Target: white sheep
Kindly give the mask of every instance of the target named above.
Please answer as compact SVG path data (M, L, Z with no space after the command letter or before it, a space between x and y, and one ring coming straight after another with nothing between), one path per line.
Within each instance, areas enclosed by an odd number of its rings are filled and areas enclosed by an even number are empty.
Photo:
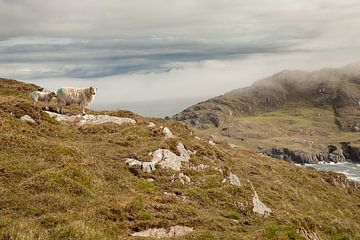
M94 99L94 97L96 93L97 88L92 87L82 88L78 88L69 87L65 88L62 88L58 89L57 94L57 109L58 113L63 113L63 107L66 105L74 104L78 104L82 109L82 113L85 114L85 112L84 108L88 106Z
M45 102L45 109L48 110L48 104L52 99L52 98L56 97L56 94L53 92L46 92L38 91L34 91L31 93L31 97L34 103L34 106L36 106L37 101L41 101Z

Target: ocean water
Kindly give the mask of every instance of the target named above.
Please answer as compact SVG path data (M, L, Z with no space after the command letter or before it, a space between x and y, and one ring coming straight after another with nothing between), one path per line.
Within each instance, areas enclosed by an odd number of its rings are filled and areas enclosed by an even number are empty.
M343 163L331 163L319 162L321 163L313 164L305 164L305 167L312 167L318 170L329 171L331 171L345 174L348 179L352 181L359 182L360 182L360 164L358 163L345 162Z

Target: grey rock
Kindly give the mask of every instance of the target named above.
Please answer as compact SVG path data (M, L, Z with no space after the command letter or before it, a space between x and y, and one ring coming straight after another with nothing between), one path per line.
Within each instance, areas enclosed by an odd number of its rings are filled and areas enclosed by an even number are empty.
M155 162L142 162L142 170L147 173L151 173L154 170L156 170L155 166Z
M145 237L160 238L164 238L179 237L184 236L194 231L193 228L189 227L179 226L173 226L168 230L164 228L152 228L144 231L138 232L131 234L131 236L140 237Z
M176 181L178 178L179 180L182 184L187 184L185 183L190 184L191 182L191 181L190 177L189 177L183 173L179 173L179 175L178 173L176 177L176 174L172 176L172 182Z
M165 135L165 139L170 139L174 138L174 137L170 129L166 127L163 128L163 132Z
M215 146L213 145L217 145L211 140L208 140L210 141L208 142L209 144Z
M142 162L136 159L131 158L127 158L125 162L127 165L132 166L142 166Z
M20 120L25 122L32 123L33 124L37 122L28 115L25 115L21 117Z
M253 199L253 212L257 214L261 215L265 217L268 217L272 211L270 208L269 208L263 203L260 200L257 193L254 188L252 184L251 185L254 194Z
M200 171L199 172L204 170L209 166L203 165L205 164L201 164L197 166L192 166L189 168L196 171Z
M177 146L177 150L179 151L180 155L184 160L184 161L188 161L190 159L190 155L188 151L187 151L182 143L179 143Z
M237 186L241 186L239 178L234 174L230 173L229 178L228 176L230 183L231 184Z
M179 156L169 150L165 149L158 149L152 153L153 159L149 162L143 162L136 159L133 159L129 158L124 162L130 166L136 165L141 166L143 171L147 173L149 173L156 169L155 165L158 164L163 168L169 168L176 171L180 171L182 166L182 162L188 162L190 158L190 156L182 143L178 143L178 151L179 151L181 155Z
M123 124L136 124L136 120L129 118L123 118L114 116L104 115L74 115L70 116L62 114L52 112L48 111L45 111L48 115L54 118L58 121L73 122L77 122L77 126L80 127L84 125L91 124L115 123L120 125Z

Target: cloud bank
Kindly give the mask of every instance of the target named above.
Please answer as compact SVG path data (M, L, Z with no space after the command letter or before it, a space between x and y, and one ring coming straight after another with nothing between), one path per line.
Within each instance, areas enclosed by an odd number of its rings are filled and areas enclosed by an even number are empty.
M57 86L96 84L105 94L96 101L99 105L141 101L156 101L166 99L200 99L220 94L232 89L248 85L258 79L286 68L310 70L322 67L340 66L356 61L360 53L360 6L357 1L311 0L300 1L278 0L271 1L263 0L246 1L184 0L124 0L120 1L112 0L103 1L83 0L42 1L38 0L0 0L0 76L38 83L53 88Z

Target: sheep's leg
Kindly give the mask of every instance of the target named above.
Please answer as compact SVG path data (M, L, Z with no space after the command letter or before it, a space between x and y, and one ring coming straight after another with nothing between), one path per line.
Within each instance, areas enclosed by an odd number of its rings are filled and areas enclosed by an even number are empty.
M86 107L82 106L82 115L83 115L87 114L85 112L85 108Z
M45 101L45 110L47 110L48 112L49 108L48 105L48 101Z

